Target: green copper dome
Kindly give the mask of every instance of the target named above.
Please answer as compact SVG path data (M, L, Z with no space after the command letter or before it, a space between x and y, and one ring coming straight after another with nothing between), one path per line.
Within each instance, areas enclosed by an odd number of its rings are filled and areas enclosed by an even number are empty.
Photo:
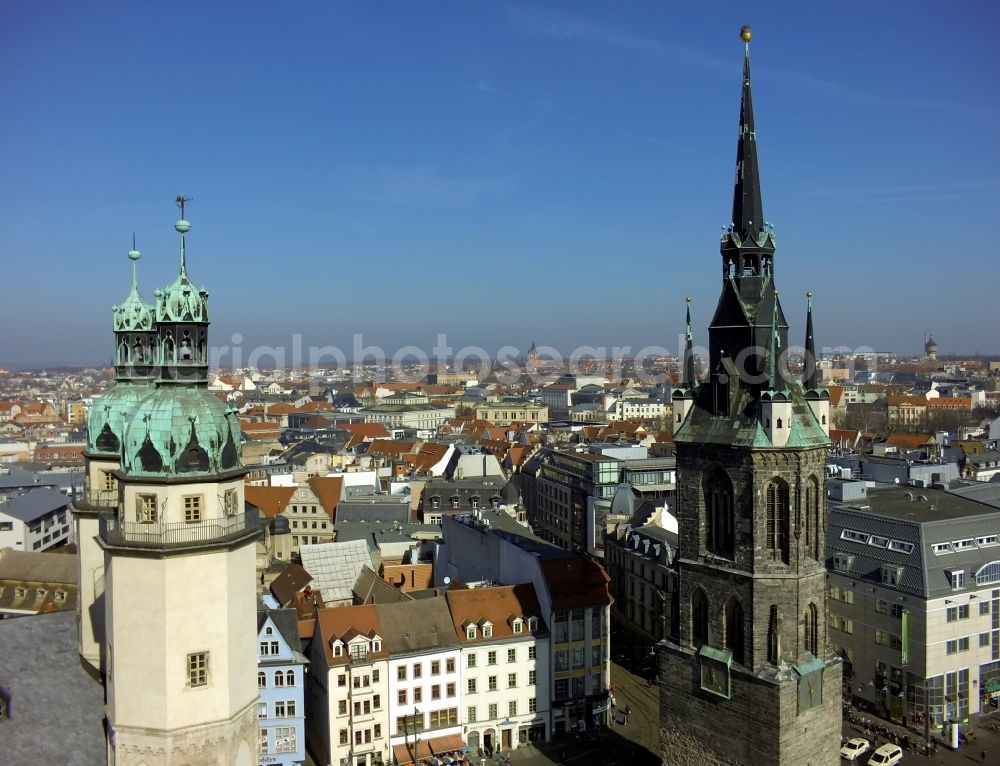
M128 418L140 401L152 393L153 388L146 383L119 382L99 397L89 408L87 416L87 451L92 454L120 458L122 440Z
M117 332L152 331L154 322L154 311L153 306L145 301L139 293L137 285L136 264L140 257L139 251L133 245L133 249L127 253L133 265L131 290L123 303L113 307L114 329Z
M161 322L208 322L208 292L195 286L190 280L186 271L186 263L184 235L190 230L190 224L182 219L175 224L175 229L181 234L180 245L180 269L177 279L166 289L156 291L156 321Z
M241 467L241 435L236 412L202 387L162 386L143 400L133 412L125 429L123 469L134 475L161 476L211 475Z

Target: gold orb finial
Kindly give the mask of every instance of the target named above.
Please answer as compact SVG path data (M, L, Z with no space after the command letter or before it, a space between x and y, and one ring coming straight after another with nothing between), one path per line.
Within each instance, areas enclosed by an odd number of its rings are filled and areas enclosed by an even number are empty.
M687 303L691 303L692 302L692 298L691 296L687 296L685 299Z
M811 290L806 292L806 296L807 298L811 298L813 297L813 293Z
M740 36L741 40L745 43L749 43L751 39L752 35L752 31L750 25L745 25L741 27Z

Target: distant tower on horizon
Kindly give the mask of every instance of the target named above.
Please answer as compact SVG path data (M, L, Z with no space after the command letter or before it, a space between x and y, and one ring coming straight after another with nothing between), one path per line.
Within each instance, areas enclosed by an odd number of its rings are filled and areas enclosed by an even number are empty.
M763 214L750 81L749 26L740 31L746 45L732 223L722 235L722 293L709 329L709 370L699 384L686 357L682 386L674 392L674 441L676 446L678 543L675 621L658 650L662 759L665 764L717 764L721 766L836 766L840 760L842 662L827 642L825 533L826 505L826 456L829 439L829 393L818 386L814 369L801 383L792 379L783 360L789 333L775 281L775 237ZM807 293L806 352L814 357L812 293Z
M932 336L928 335L924 345L926 360L932 361L936 361L937 357L938 347Z

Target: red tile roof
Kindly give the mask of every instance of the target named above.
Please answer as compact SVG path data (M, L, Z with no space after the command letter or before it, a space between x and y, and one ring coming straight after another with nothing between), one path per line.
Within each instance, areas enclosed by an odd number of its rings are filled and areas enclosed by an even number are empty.
M296 487L280 487L247 485L245 489L245 499L260 509L261 513L267 518L271 518L285 511Z

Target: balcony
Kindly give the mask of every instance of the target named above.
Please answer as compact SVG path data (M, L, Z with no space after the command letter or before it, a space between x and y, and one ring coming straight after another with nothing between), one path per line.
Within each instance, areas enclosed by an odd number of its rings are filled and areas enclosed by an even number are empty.
M104 512L113 511L117 509L119 498L119 494L117 490L93 490L86 487L76 498L74 505L78 510L95 512L106 511Z
M150 523L124 522L114 517L101 518L99 522L99 535L102 542L108 547L121 547L151 550L174 550L199 547L235 541L245 537L256 536L260 531L259 513L255 508L241 514L188 523Z

